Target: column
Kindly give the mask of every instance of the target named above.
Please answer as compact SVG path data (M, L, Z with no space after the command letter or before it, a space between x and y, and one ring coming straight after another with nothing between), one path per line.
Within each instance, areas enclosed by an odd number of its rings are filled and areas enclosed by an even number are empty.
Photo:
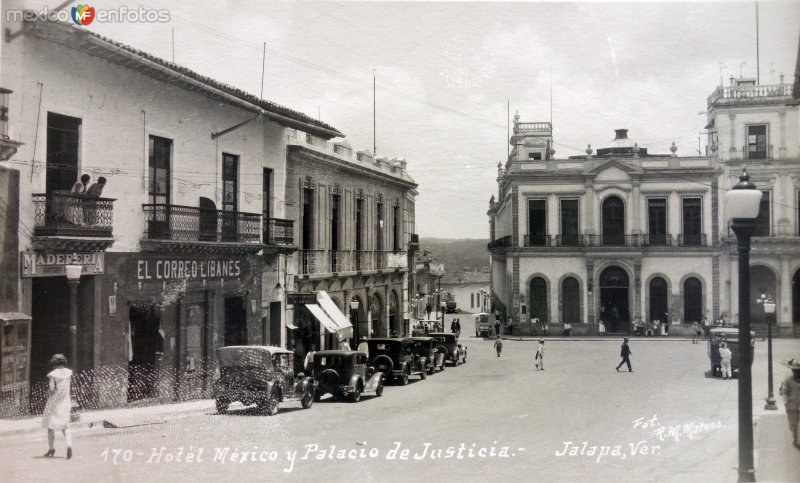
M586 279L587 293L586 298L587 316L586 318L587 324L592 325L595 323L595 317L596 313L595 310L594 283L593 260L586 260Z
M732 113L728 114L730 124L729 126L730 140L729 155L729 159L736 159L736 154L737 150L736 145L736 133L737 127L735 121L736 115Z
M633 179L633 185L632 194L628 205L631 206L631 218L632 216L630 234L638 235L642 233L640 215L641 208L640 179Z
M778 152L773 154L774 158L785 159L787 152L786 143L786 112L778 112L779 118L779 141Z
M636 260L633 262L634 272L634 308L632 321L640 321L642 312L641 285L641 260Z
M592 180L587 180L585 183L585 188L584 207L585 211L584 232L586 234L595 234L597 231L597 221L595 218L596 197Z

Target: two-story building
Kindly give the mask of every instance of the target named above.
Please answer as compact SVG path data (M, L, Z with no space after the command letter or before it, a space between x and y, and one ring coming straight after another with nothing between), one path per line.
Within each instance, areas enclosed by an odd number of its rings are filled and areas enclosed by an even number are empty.
M317 291L321 298L318 309L312 304L296 303L291 306L287 315L289 333L296 352L303 354L314 344L318 348L335 348L347 340L353 349L361 337L387 337L394 333L400 335L409 333L409 268L414 266L414 253L418 244L415 232L415 201L417 184L408 176L405 159L374 158L369 151L354 151L347 141L330 142L314 134L289 129L287 154L286 203L290 218L297 220L296 239L299 250L287 258L289 279L289 297Z
M285 299L272 288L285 278L279 258L296 250L293 214L285 202L287 129L299 129L322 140L342 135L332 126L78 27L54 21L12 22L3 17L2 71L4 148L12 143L17 151L2 165L2 243L3 291L1 311L0 395L12 412L41 411L48 361L54 353L65 353L77 375L75 386L82 407L115 406L137 399L176 399L208 394L214 349L227 344L286 343L286 339L269 339L285 325ZM89 185L106 178L100 197L79 193L82 174L90 176Z

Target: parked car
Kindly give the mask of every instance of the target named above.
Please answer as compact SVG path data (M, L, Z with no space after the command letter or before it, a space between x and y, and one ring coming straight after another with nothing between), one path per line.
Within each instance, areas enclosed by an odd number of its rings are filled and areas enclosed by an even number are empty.
M219 364L219 377L214 384L214 390L217 412L225 413L231 403L238 401L246 405L256 404L269 415L277 414L280 402L291 400L300 400L303 408L310 408L313 402L314 384L312 377L296 377L294 370L293 352L278 347L254 346L230 346L218 348L216 353Z
M378 397L382 396L384 385L384 374L367 367L367 354L363 352L334 350L325 350L314 353L313 374L316 385L314 397L317 402L325 393L331 393L336 400L347 399L353 402L359 401L363 393L372 392Z
M445 359L451 362L456 366L462 363L466 363L467 355L467 348L458 342L458 339L454 333L433 332L428 334L428 336L433 338L437 353L443 353Z
M492 314L484 313L475 314L475 332L477 337L488 337L492 335L494 322L494 317Z
M411 339L391 338L374 338L368 340L369 356L368 362L371 367L385 375L386 379L393 382L397 382L402 385L407 385L410 375L418 375L423 379L426 377L424 372L414 362L414 356L412 352L413 342Z
M718 378L721 374L721 367L719 351L720 343L725 342L732 354L731 363L731 371L732 375L738 372L739 366L739 329L728 327L716 327L709 330L708 345L708 352L711 368L711 375ZM752 346L750 364L752 364L754 354L755 338L755 332L751 331L751 348Z
M419 368L425 373L432 375L436 369L444 370L445 366L444 359L444 354L436 352L433 337L412 337L409 339L413 341L412 352L416 358L415 363L423 367Z

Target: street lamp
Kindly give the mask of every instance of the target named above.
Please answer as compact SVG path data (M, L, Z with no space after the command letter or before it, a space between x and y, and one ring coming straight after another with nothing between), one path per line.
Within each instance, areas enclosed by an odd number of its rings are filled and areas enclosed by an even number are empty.
M773 393L773 381L772 358L772 343L771 318L767 318L766 314L775 314L776 304L772 300L770 296L766 294L762 294L760 298L757 299L757 303L761 304L762 308L762 325L766 318L768 330L768 396L766 400L765 410L777 410L777 406Z
M68 265L65 267L67 280L70 291L70 303L69 342L69 358L72 363L73 370L78 371L78 365L77 330L77 290L80 280L82 269L82 265Z
M358 324L358 314L359 302L354 296L350 302L350 308L351 322L354 328L354 332L360 341L360 336Z
M754 231L762 197L762 194L750 180L744 168L739 183L726 193L726 205L732 229L737 236L739 288L738 292L739 332L738 421L739 451L739 482L755 482L755 476L753 456L752 397L751 365L753 349L751 345L750 302L750 284L749 261L750 242Z

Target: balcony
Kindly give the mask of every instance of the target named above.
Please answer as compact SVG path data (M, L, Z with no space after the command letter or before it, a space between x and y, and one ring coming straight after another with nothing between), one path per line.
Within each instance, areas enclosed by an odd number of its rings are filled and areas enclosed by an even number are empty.
M622 247L640 247L640 235L635 235L615 234L613 235L586 235L586 246L600 246L607 247L605 246Z
M709 107L718 104L756 104L773 101L774 102L784 102L792 97L793 84L776 84L774 85L738 85L725 87L721 86L717 87L713 93L707 99Z
M678 247L706 247L706 234L678 234Z
M560 247L580 247L584 246L584 237L581 235L576 234L572 235L555 235L555 246Z
M773 159L773 145L761 146L747 145L742 147L742 156L744 160L769 160Z
M114 199L94 197L72 194L68 192L54 192L43 194L33 194L34 218L34 247L43 250L58 250L89 251L104 250L113 243L113 205Z
M673 238L671 234L643 234L641 244L645 247L658 247L660 246L669 247L673 246Z
M158 204L142 204L145 221L145 231L142 246L143 250L155 249L159 250L192 251L208 251L212 252L227 251L254 253L261 250L261 215L258 214L208 209L178 205Z
M263 234L264 254L289 254L294 252L298 249L294 244L294 221L285 219L271 218L264 220L264 230Z
M524 235L524 239L523 241L525 247L550 246L551 244L551 235L536 234L531 235Z
M511 241L511 234L503 237L496 239L490 242L486 247L490 250L501 248L507 248L512 246Z
M669 248L690 247L707 247L707 234L678 235L677 239L670 234L636 234L602 235L587 234L581 235L571 234L573 235L524 235L524 247L577 248L598 248L607 247L636 248L665 247Z
M389 254L399 254L405 256L405 252L377 251L335 250L316 249L300 250L300 270L303 275L313 275L363 271L394 270L403 267L389 266Z

